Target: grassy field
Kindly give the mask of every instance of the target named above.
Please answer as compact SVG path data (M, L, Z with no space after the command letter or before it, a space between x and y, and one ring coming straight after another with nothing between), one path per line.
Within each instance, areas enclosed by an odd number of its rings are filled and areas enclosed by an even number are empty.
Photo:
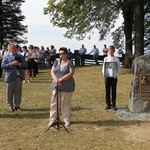
M101 66L88 66L84 67L77 67L74 77L76 82L76 90L74 93L72 100L72 107L71 112L72 116L71 121L72 125L67 128L69 132L68 134L63 127L59 131L52 127L48 132L46 132L49 121L49 114L51 91L50 87L51 85L51 81L50 70L47 69L43 70L39 70L39 75L29 83L23 84L23 91L21 107L24 111L20 112L9 112L6 103L6 95L4 78L0 79L0 103L1 101L0 110L0 150L149 150L150 144L150 122L146 121L127 121L121 120L116 116L116 112L112 110L104 111L105 104L104 80L101 71ZM128 69L122 69L118 79L117 98L117 107L124 107L128 106L131 84L133 76Z

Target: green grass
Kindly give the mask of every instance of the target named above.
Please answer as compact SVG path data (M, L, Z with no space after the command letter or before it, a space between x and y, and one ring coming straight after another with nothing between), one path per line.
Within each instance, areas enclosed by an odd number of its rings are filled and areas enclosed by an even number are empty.
M149 132L148 128L150 124L148 121L125 121L121 120L116 116L116 112L112 110L104 111L105 103L104 80L101 71L101 66L88 66L84 67L77 67L76 71L74 76L76 84L76 90L73 95L72 99L71 120L72 124L68 127L69 134L62 127L59 131L52 127L48 132L46 132L49 121L49 114L51 91L51 81L50 70L39 70L39 74L31 83L27 83L23 84L23 91L21 107L24 110L21 112L9 112L6 103L6 98L5 85L4 78L0 80L0 103L1 101L0 110L0 150L70 150L142 150L148 150L150 146L150 138L145 137L143 134L135 136L135 140L129 138L133 135L133 127L143 132L145 128ZM122 68L121 72L118 79L117 96L117 107L124 107L128 106L131 84L133 76L130 71L130 70ZM127 129L131 129L130 134L126 132ZM144 138L143 142L140 138Z

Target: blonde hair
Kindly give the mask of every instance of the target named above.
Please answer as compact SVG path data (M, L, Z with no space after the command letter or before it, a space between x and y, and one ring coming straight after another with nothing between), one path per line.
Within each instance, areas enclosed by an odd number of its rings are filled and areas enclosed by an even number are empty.
M8 45L8 49L9 51L11 47L16 45L13 43L9 43Z
M115 46L114 45L110 45L109 48L110 49L114 50L115 52Z

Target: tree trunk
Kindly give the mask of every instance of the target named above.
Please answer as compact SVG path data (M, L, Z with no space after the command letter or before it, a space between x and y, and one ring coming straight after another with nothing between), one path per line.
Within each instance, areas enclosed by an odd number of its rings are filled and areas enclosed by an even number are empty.
M126 42L125 45L125 49L126 51L125 56L125 60L124 67L127 68L131 68L132 62L132 40L133 42L132 37L132 31L133 15L133 11L132 7L128 7L127 9L127 7L123 9L124 25L125 41Z
M143 0L136 0L135 5L135 50L134 57L140 56L144 54L144 7Z

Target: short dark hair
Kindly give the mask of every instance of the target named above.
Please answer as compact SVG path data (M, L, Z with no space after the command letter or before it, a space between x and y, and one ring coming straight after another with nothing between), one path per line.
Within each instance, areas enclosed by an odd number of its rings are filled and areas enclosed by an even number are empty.
M33 49L33 45L31 45L30 44L29 49Z
M68 51L66 47L62 47L58 50L60 51L64 51L67 55Z
M21 47L27 49L27 46L26 46Z

